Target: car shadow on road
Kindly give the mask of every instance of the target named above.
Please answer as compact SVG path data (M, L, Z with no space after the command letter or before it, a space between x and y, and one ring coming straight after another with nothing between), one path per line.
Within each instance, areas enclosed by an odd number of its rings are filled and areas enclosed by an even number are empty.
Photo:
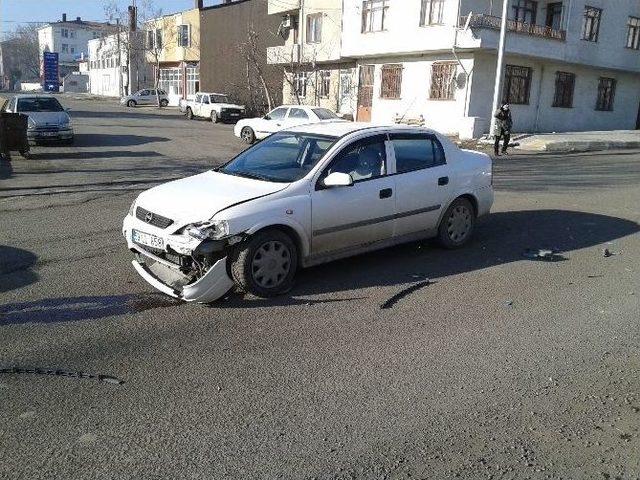
M152 309L180 305L179 301L158 293L139 294L110 295L100 296L85 296L54 298L41 300L0 305L0 326L30 323L56 323L74 321L99 320L106 317L137 313Z
M32 284L38 280L38 275L32 270L37 261L37 256L32 252L22 249L14 247L0 245L0 293L6 292Z
M108 158L135 158L162 157L163 155L155 151L108 150L98 151L73 151L51 150L40 152L32 150L30 160L69 160L73 159L82 160L94 160Z
M1 159L0 160L0 180L4 180L12 177L13 175L13 169L12 162Z
M143 145L151 143L164 142L168 142L170 139L166 137L152 136L125 134L127 135L95 133L90 134L80 133L76 133L75 137L75 147L115 147L119 146L124 147Z
M98 111L76 110L70 111L70 115L73 119L88 118L107 118L120 119L175 120L184 118L184 114L176 110L169 110L165 109L159 110L155 107L149 107L149 109L156 109L152 112L148 110L145 112L139 111L143 108L138 108L131 110L125 110L123 106L123 111Z
M470 244L459 250L446 250L433 246L431 242L416 242L353 257L300 271L294 289L287 295L266 300L245 301L240 295L232 295L225 301L212 304L220 307L243 308L297 304L301 302L300 297L326 294L351 293L362 288L382 286L396 286L403 288L425 279L437 279L519 261L532 261L523 255L527 249L550 249L557 253L555 260L564 260L572 251L600 245L639 232L640 226L633 221L604 215L576 211L558 210L529 210L493 213L478 224L474 239Z

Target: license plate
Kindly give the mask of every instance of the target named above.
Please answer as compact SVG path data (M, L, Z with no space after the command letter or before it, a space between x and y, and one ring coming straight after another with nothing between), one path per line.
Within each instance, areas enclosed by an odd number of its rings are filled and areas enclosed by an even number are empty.
M56 136L59 134L56 132L42 132L41 135L47 137L51 137Z
M150 234L138 231L134 229L132 232L132 240L137 243L150 247L158 249L164 249L164 242L163 238Z

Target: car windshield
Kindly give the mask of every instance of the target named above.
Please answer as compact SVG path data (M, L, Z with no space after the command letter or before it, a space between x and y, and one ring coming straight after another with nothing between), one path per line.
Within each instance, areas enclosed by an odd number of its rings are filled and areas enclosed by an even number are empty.
M317 163L335 142L338 138L327 136L306 134L302 133L279 132L254 145L240 154L227 164L218 170L223 173L274 182L284 182L289 183L303 178Z
M41 97L33 98L19 98L17 104L17 112L59 112L64 110L56 98Z
M323 108L314 108L313 111L318 117L319 119L323 120L334 119L339 118L333 111Z
M230 98L226 95L211 94L213 95L210 95L212 103L234 103L231 98Z

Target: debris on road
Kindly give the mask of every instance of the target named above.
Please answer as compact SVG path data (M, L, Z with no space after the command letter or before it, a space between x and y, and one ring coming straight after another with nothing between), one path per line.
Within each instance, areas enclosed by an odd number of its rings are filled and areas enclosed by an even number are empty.
M123 384L124 381L109 375L95 374L78 371L68 371L59 369L39 368L7 367L9 368L0 368L0 374L32 374L67 377L75 378L94 379L100 382L119 385Z
M427 280L420 282L414 284L402 290L396 294L391 297L380 306L381 309L388 309L392 307L399 301L408 295L422 288L430 285L436 283L431 281L427 279Z
M533 260L541 260L553 262L557 261L566 260L564 256L558 254L556 251L548 249L532 249L528 248L521 254L526 258Z
M608 258L613 256L620 255L621 252L613 252L608 249L609 248L605 248L602 250L602 254L604 258Z

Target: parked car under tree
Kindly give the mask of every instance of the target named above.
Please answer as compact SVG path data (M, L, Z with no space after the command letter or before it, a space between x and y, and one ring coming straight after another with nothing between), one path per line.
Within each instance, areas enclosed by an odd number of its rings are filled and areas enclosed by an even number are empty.
M457 248L469 242L477 218L489 213L493 200L491 158L482 153L460 149L444 136L424 128L401 126L380 127L350 122L331 122L298 127L277 133L247 149L222 167L152 188L138 195L124 221L123 231L128 247L136 256L132 263L141 276L160 291L187 301L210 302L219 298L235 285L240 289L264 297L280 294L290 290L297 269L413 240L436 237L445 248Z

